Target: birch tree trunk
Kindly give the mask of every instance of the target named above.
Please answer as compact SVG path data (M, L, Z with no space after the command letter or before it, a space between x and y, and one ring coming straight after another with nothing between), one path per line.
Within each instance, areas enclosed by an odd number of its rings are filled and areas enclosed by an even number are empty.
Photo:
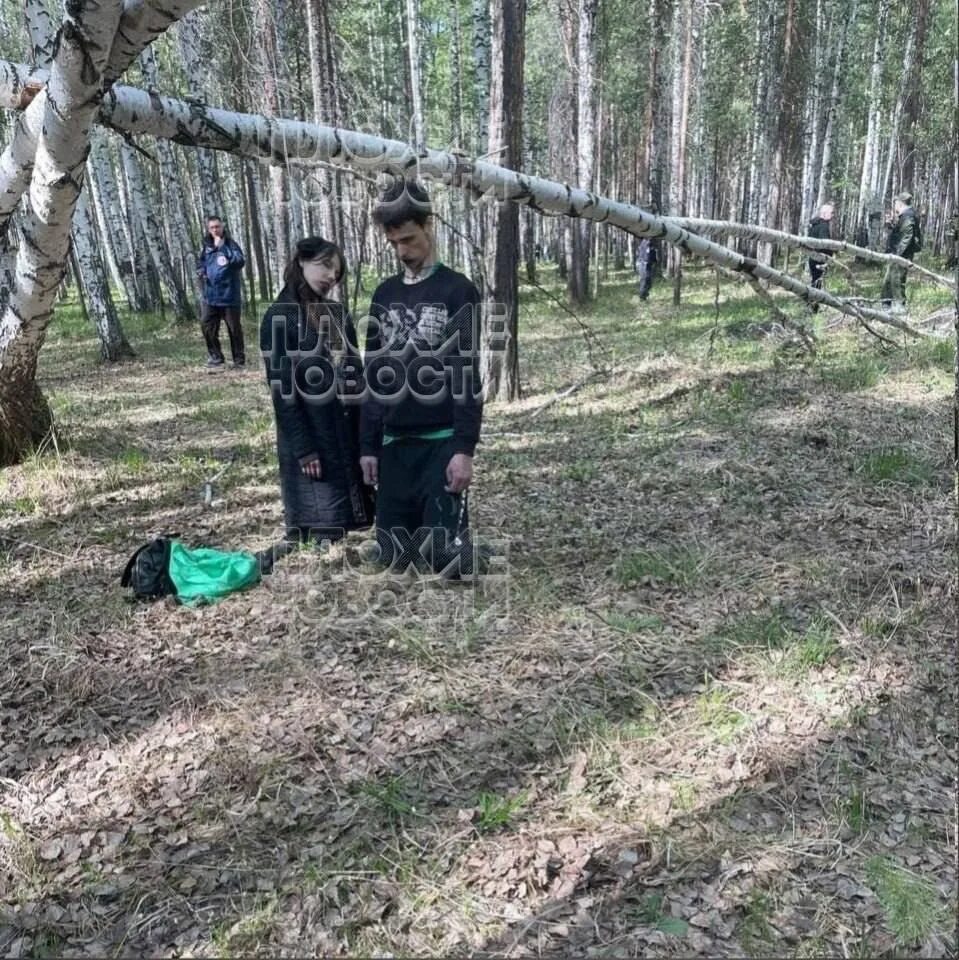
M895 98L891 125L887 158L879 192L880 197L885 201L887 197L894 165L899 152L899 137L904 98L909 88L913 69L913 61L917 28L914 20L907 36L903 60L901 94Z
M685 200L686 146L688 126L689 98L689 85L692 50L692 0L677 0L674 10L672 50L672 127L671 131L669 207L671 216L683 216ZM673 279L673 305L679 305L681 292L682 250L672 247L669 252L669 269Z
M187 312L191 319L194 314L190 302L190 291L195 290L194 279L195 250L183 205L183 194L172 144L168 140L160 139L155 142L159 162L160 208L167 217L171 269L188 305ZM140 62L147 88L152 91L158 90L156 62L152 48L148 48L141 54Z
M493 204L487 256L487 274L489 286L483 329L483 381L488 398L511 400L519 396L518 339L518 293L519 209L514 203ZM492 32L490 114L490 161L515 169L522 166L522 152L525 34L525 0L491 0Z
M329 61L327 18L328 13L326 0L307 0L306 11L314 121L319 124L328 123L334 126L338 125L334 103L334 88L328 77L330 72ZM321 195L319 202L320 233L326 237L339 237L342 231L337 229L334 223L332 178L327 170L317 170Z
M420 43L420 12L418 0L406 0L407 35L408 39L407 49L411 92L412 96L412 142L418 151L426 147L426 134L422 90Z
M918 155L917 126L921 112L922 74L924 63L925 42L928 27L930 8L929 0L916 0L913 6L913 14L915 18L915 49L912 68L906 82L903 107L903 132L901 184L911 189L915 181L916 159Z
M98 113L100 122L132 135L146 134L253 158L271 157L281 142L290 156L311 163L335 162L368 175L378 172L398 173L417 163L419 175L428 180L436 180L481 197L490 196L528 205L531 209L615 225L637 236L650 236L681 247L689 254L704 257L743 276L775 284L806 301L824 304L856 318L884 323L915 336L919 334L906 323L890 314L852 304L695 234L629 204L614 201L568 185L430 148L418 155L408 144L343 129L226 111L164 97L154 97L133 88L114 86ZM19 90L2 82L15 73L15 66L0 61L0 106L15 107L20 101Z
M576 0L572 21L567 27L571 35L568 49L574 54L569 58L575 65L575 94L574 105L575 127L574 181L580 188L588 191L593 189L595 169L596 113L594 71L596 17L599 0ZM589 297L589 273L592 232L591 224L584 222L570 224L570 255L567 290L570 301L575 304L585 303Z
M139 163L139 159L131 146L125 141L120 148L123 166L130 193L130 198L134 215L142 232L149 257L159 277L164 291L172 307L176 322L185 323L194 319L186 292L171 262L160 222L156 216Z
M190 97L199 101L205 101L208 95L206 71L200 52L203 24L200 11L193 11L183 18L177 28L177 37ZM200 149L196 152L203 217L223 216L223 202L214 152Z
M487 152L489 111L490 75L489 71L490 51L490 37L489 0L472 0L474 83L473 91L475 126L475 140L473 151L474 155L482 155Z
M869 247L875 248L878 241L878 225L874 230L869 220L877 221L877 206L879 199L876 195L878 159L882 68L889 7L889 0L879 0L868 96L868 119L857 206L857 240L863 235L869 236Z
M94 193L101 198L100 212L103 216L102 228L112 239L119 279L131 310L140 311L148 310L149 305L142 282L146 277L138 279L133 256L133 241L129 231L130 218L124 218L116 179L106 143L101 132L94 132L89 162L92 167Z
M36 383L37 360L52 313L53 304L65 270L73 215L82 185L90 131L98 105L101 79L120 20L121 0L79 0L67 8L46 90L35 98L44 109L30 185L29 210L23 224L24 241L17 252L15 280L0 321L0 466L16 462L52 428L49 408Z
M830 93L827 107L825 128L823 134L821 164L816 195L816 208L822 205L829 199L832 150L835 136L836 118L840 95L840 83L844 68L844 57L848 35L855 25L858 7L858 0L853 0L849 16L840 16L842 23L835 56Z
M73 245L85 294L88 311L94 322L100 343L102 360L111 362L131 358L135 355L123 332L112 297L96 237L96 230L87 196L88 186L78 197L73 226Z
M277 143L277 153L272 157L269 171L273 210L273 243L276 254L274 262L274 276L278 290L282 283L282 274L290 258L291 242L291 213L289 177L287 167L289 159L284 142L281 138ZM263 103L267 117L279 117L280 106L278 89L280 65L277 53L276 26L268 0L255 0L255 20L260 42L257 48L264 92Z

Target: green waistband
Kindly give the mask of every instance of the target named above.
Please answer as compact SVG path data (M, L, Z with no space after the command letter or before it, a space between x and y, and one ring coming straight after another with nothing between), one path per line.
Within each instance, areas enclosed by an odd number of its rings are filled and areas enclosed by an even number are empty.
M383 445L386 446L396 440L407 439L432 440L440 440L452 438L454 434L453 428L443 428L419 433L396 435L384 433L383 440Z

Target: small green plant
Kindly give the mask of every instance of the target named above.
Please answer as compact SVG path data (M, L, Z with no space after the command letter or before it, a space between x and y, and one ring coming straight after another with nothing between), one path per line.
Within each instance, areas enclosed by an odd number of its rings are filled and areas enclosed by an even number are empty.
M774 942L774 932L769 922L772 906L768 896L754 889L744 905L744 915L737 928L737 936L750 956L769 956L769 947Z
M606 623L614 629L629 634L634 634L646 631L660 631L664 625L660 617L653 615L642 615L636 616L624 614L617 611L610 611L604 618Z
M713 643L721 646L746 651L780 650L788 646L792 634L780 612L774 611L770 613L747 615L725 624L713 639Z
M929 483L933 477L933 472L929 464L914 456L907 450L897 447L889 447L877 450L867 456L859 465L858 472L864 477L877 483L892 482L912 485Z
M747 383L741 379L734 379L729 385L727 389L728 398L735 404L743 404L749 397L749 388Z
M822 621L817 620L812 622L803 635L791 646L780 664L780 672L786 676L797 676L807 673L810 669L824 666L840 649L831 627Z
M562 474L567 478L579 482L588 482L594 479L597 474L597 468L593 463L585 461L579 461L566 467Z
M636 917L641 924L653 927L671 936L682 937L688 932L688 921L663 913L663 907L664 899L663 895L654 893L645 895L637 906Z
M841 391L853 391L867 389L877 385L882 377L887 372L887 368L874 357L860 354L844 365L831 366L824 368L822 375L824 381Z
M722 743L729 743L748 721L748 716L730 704L733 698L732 692L716 685L703 692L696 701L696 709L701 723L712 732L715 738Z
M416 808L408 798L408 792L402 777L391 777L384 784L368 783L361 787L361 791L379 804L390 817L417 815Z
M615 568L616 579L624 586L631 586L647 578L687 586L692 585L704 572L707 562L705 557L697 551L682 548L658 550L643 550L634 552L621 557Z
M129 472L136 474L142 473L147 464L147 458L143 451L136 449L128 449L123 452L118 459L121 465Z
M526 793L521 793L512 798L502 797L496 794L484 792L480 794L477 801L478 817L476 824L477 829L482 832L494 830L507 825L516 813L525 805L527 798Z
M938 892L933 883L902 867L887 857L877 856L867 861L865 870L867 883L876 895L886 915L887 922L902 946L914 946L924 943L944 920L944 915Z
M872 818L872 811L865 793L859 789L854 789L848 796L837 801L837 812L841 820L845 822L858 834L862 834L865 830L868 823Z
M211 939L219 957L246 957L258 955L275 930L279 921L276 900L271 897L263 900L248 914L232 922L227 919L212 929Z
M678 808L684 812L689 812L696 806L697 792L696 787L692 782L684 780L673 784L673 793L675 802Z

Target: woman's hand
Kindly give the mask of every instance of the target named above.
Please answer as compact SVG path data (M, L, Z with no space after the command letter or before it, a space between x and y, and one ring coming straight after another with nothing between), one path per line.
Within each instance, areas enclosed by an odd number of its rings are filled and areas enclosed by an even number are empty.
M314 480L322 480L322 469L320 460L318 455L313 455L313 458L305 461L301 461L301 469L303 474Z
M375 486L378 482L378 458L373 456L360 456L360 463L364 484L368 486Z

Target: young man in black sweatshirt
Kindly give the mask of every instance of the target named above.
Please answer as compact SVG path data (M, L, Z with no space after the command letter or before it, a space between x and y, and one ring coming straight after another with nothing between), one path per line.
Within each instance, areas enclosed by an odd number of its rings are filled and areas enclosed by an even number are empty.
M480 296L470 279L440 263L435 256L430 199L420 184L397 177L381 197L373 215L401 263L401 273L382 282L372 296L364 360L367 392L361 415L361 466L365 483L377 486L376 537L384 563L403 568L422 557L436 571L454 575L473 571L466 558L472 549L467 534L468 516L465 495L473 477L473 458L481 427L482 401L479 368Z

